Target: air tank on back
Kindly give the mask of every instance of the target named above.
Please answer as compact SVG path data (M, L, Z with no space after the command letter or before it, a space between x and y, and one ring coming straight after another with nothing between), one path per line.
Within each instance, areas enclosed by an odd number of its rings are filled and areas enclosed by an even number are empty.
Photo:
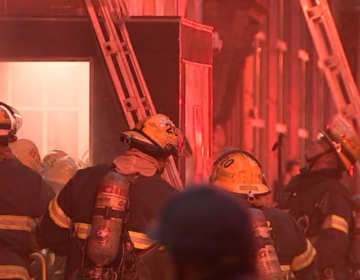
M260 210L255 208L251 208L250 213L253 227L259 250L258 249L257 261L258 275L258 279L263 280L284 280L284 275L281 268L275 247L274 242L270 233L270 229L267 223L266 219L264 215Z
M129 184L129 180L124 176L114 171L110 171L105 176L102 182L98 188L92 219L92 227L88 242L87 250L88 256L95 264L97 266L103 266L109 264L115 260L118 254L118 251L121 240L124 220L128 202Z

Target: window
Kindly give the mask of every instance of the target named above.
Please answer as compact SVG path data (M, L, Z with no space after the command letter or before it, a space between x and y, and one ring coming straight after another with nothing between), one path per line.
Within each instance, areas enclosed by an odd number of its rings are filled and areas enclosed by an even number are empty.
M26 138L32 140L37 146L42 157L54 149L62 149L71 156L80 158L89 150L89 115L90 81L90 62L6 62L0 64L0 84L2 84L2 89L0 92L0 100L16 108L23 116L23 125L18 134L19 138Z

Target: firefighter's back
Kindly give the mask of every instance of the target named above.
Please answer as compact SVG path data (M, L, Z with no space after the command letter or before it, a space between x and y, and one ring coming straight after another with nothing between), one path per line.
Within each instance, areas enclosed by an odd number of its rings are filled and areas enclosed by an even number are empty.
M16 278L27 279L27 270L29 262L29 253L31 252L30 239L31 231L35 224L35 219L39 217L45 212L48 202L54 195L49 187L48 188L40 176L35 172L21 163L16 159L7 160L0 161L0 176L1 180L0 189L0 278L4 278L12 279Z
M62 217L57 215L61 212L55 209L44 217L42 224L45 242L55 253L62 255L68 255L65 276L67 278L81 265L81 249L90 233L94 204L98 188L102 178L113 168L110 166L102 165L80 170L63 190L57 198L57 204L63 213L68 216L78 232L77 236L72 233L69 245L69 247L58 241L68 234L64 228L62 231L56 230L57 224L52 220L57 218L60 225ZM156 174L151 177L140 176L130 188L129 198L130 202L130 213L127 227L131 239L135 247L135 253L147 248L154 242L147 238L145 233L151 221L157 217L163 206L177 191L159 175ZM167 272L164 267L167 260L163 251L159 251L146 258L140 266L146 266L139 270L143 273L145 272L151 276L151 279L166 279ZM85 256L84 267L90 267L93 263Z
M269 222L271 227L274 240L278 253L279 260L283 271L289 276L293 272L298 279L317 279L316 270L314 260L316 255L316 251L307 239L301 226L288 214L277 208L262 206L261 210Z

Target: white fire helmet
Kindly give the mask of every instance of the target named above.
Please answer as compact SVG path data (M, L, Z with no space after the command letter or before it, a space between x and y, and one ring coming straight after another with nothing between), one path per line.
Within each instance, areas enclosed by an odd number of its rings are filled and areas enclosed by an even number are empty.
M44 168L45 170L52 167L54 164L56 162L69 155L60 149L55 149L57 150L53 150L42 159L43 170Z
M31 140L27 139L20 139L16 141L9 144L9 146L11 149L14 156L18 159L25 165L35 171L39 173L40 172L42 167L41 165L41 161L38 148L37 147Z
M84 168L80 160L73 158L69 156L65 156L59 160L55 161L51 167L43 171L42 174L43 178L51 185L56 193L60 191L76 173L80 169Z
M13 142L17 140L16 134L21 127L22 125L22 117L18 111L14 108L2 102L0 102L0 140L3 141L9 142Z

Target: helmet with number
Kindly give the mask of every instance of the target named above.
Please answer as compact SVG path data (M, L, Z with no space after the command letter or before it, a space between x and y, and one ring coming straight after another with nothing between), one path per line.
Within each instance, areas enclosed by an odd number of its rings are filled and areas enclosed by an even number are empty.
M47 169L53 166L54 164L54 163L67 156L67 152L66 154L64 151L57 149L55 150L53 150L42 159L44 169Z
M191 151L188 146L185 138L183 134L167 116L161 114L157 114L145 118L136 124L135 128L130 131L122 132L121 135L121 140L133 147L143 152L155 157L167 157L172 155L187 156L191 156Z
M225 148L220 149L214 152L208 159L206 163L206 171L209 177L210 176L211 176L215 162L217 162L217 160L225 154L229 152L237 150L236 148L225 147Z
M2 102L0 102L0 141L9 143L17 140L16 134L21 127L22 125L22 117L18 111L14 108Z
M68 156L67 156L55 161L51 167L43 171L42 174L43 178L49 183L57 194L67 183L75 174L79 169L82 169L82 166L79 165L77 160Z
M333 152L337 154L346 171L351 175L352 175L354 169L354 165L359 158L360 154L360 139L353 127L348 120L338 114L329 121L326 127L323 131L320 131L318 139L314 142L309 147L305 152L305 157L308 162L312 162L324 155Z
M262 196L270 194L270 190L266 183L265 177L262 171L262 167L256 158L247 152L239 150L234 150L224 154L219 158L216 161L213 166L212 174L209 181L215 186L233 193L246 195L251 198L255 196Z
M31 140L25 139L21 139L9 144L10 149L11 147L12 152L16 158L20 160L23 164L27 166L33 170L37 172L41 172L41 161L38 148L37 147Z

